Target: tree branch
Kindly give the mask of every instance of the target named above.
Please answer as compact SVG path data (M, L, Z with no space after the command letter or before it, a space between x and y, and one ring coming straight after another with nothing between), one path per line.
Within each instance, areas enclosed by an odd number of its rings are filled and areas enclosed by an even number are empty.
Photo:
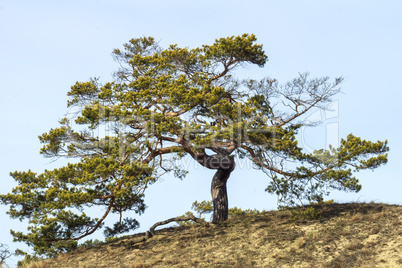
M162 221L155 223L149 230L150 234L153 235L155 234L155 228L161 225L163 225L167 224L171 222L178 221L187 221L191 220L197 223L200 223L207 226L209 225L204 219L198 218L193 215L189 216L181 216L172 218Z
M211 82L220 78L227 74L232 68L229 68L229 66L235 64L239 62L238 60L233 60L229 61L229 63L225 64L224 63L224 68L223 72L220 73L214 76L207 81L208 86Z

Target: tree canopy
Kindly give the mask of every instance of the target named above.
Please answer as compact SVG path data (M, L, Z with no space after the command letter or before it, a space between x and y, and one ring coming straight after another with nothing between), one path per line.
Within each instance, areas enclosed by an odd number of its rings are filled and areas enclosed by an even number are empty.
M120 215L118 223L104 229L105 236L112 236L138 228L138 221L132 217L133 211L139 214L145 211L144 190L169 171L181 179L188 173L179 160L189 156L205 168L216 170L211 186L214 224L225 221L228 215L226 183L235 166L235 159L248 159L260 170L268 176L269 181L266 192L278 194L280 202L293 205L295 201L320 201L332 189L358 192L362 187L352 173L363 169L374 169L387 162L387 141L366 141L351 134L341 140L339 148L332 147L307 153L298 145L297 134L300 127L308 125L304 117L313 108L325 109L332 97L340 91L341 78L310 78L307 72L282 85L276 79L242 80L236 76L236 70L248 64L263 67L268 60L261 44L257 44L253 34L217 39L213 44L190 49L172 45L163 50L152 37L132 39L121 49L114 49L113 56L119 66L112 81L103 83L97 78L84 82L76 82L68 93L70 116L60 120L60 126L38 136L43 146L40 153L46 157L76 159L68 165L38 174L31 171L10 173L18 185L9 193L0 196L1 203L9 205L9 217L29 221L28 233L11 231L14 239L32 245L37 254L51 254L75 247L77 241L103 227L106 217L114 213ZM92 207L100 207L101 214L96 219L85 212ZM253 183L251 179L245 178L243 183Z

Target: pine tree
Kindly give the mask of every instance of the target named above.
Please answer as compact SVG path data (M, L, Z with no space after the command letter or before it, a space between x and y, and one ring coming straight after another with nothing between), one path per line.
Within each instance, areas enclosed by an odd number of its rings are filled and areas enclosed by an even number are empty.
M266 191L278 195L281 202L292 204L297 200L319 201L332 189L358 192L362 187L352 173L363 169L374 169L387 162L387 141L369 142L351 134L341 140L340 147L307 153L297 144L297 134L301 127L306 125L305 116L313 108L325 108L331 101L331 97L338 93L343 79L337 77L332 83L328 77L310 79L308 74L301 74L290 82L280 85L276 79L241 80L236 77L236 70L248 64L263 67L268 60L262 45L257 44L255 35L246 34L216 40L213 44L191 49L172 45L163 50L152 37L132 39L121 49L115 49L112 55L121 67L115 72L113 81L101 84L98 78L74 84L69 92L68 107L75 110L70 117L62 119L58 128L52 129L39 137L43 147L40 153L46 157L77 159L66 166L38 174L31 171L10 173L18 185L10 193L0 196L1 203L10 205L9 215L13 218L29 221L28 233L12 231L15 240L24 242L32 246L37 254L50 254L75 248L76 241L102 228L106 217L113 212L121 216L114 226L104 228L105 235L111 236L131 230L139 226L135 218L125 217L125 212L143 213L145 208L143 197L145 189L165 174L171 172L182 179L187 172L180 164L180 158L190 157L206 168L216 170L211 182L211 192L213 204L213 223L219 223L228 219L227 181L235 167L235 157L248 159L271 179ZM99 218L90 217L85 213L89 207L99 207ZM253 183L251 179L245 178L243 183Z

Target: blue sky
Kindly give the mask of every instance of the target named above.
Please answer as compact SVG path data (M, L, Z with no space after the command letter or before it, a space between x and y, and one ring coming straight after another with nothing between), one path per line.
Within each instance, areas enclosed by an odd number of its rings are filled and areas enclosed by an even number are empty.
M400 193L402 186L401 173L399 169L402 147L400 139L401 132L402 76L402 1L315 1L174 1L44 1L0 0L0 126L1 163L0 167L1 193L9 192L14 184L8 172L31 170L38 172L61 165L66 162L52 162L39 155L40 146L37 136L56 126L66 112L67 91L77 81L86 81L91 77L99 76L103 82L110 80L112 72L118 67L111 57L111 51L134 37L154 36L163 48L175 43L184 47L193 47L211 43L217 38L254 32L270 59L264 68L249 67L241 71L241 76L258 79L268 75L283 82L297 76L299 72L309 71L312 76L344 76L343 93L336 96L337 114L329 117L319 111L314 114L324 120L323 126L305 131L303 138L308 148L326 147L327 125L336 126L337 133L330 135L342 138L350 133L372 141L389 139L389 163L374 172L367 171L356 174L364 188L358 193L333 193L330 197L340 202L369 201L402 204ZM198 166L193 168L183 181L168 176L148 189L146 196L147 210L139 219L142 231L150 227L154 222L182 214L189 210L193 201L208 200L210 183L213 172ZM269 182L264 174L248 168L238 169L232 175L228 182L229 202L231 207L266 209L276 209L276 197L263 192ZM8 244L13 250L24 245L12 243L8 229L25 230L25 225L7 217L6 207L2 206L0 212L2 227L0 242Z

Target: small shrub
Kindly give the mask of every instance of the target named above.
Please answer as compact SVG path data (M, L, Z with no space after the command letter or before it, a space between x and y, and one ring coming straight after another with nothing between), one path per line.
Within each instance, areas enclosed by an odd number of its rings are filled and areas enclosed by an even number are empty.
M334 204L334 200L332 199L326 201L310 202L310 205L317 205L330 204Z
M24 259L19 261L18 260L17 267L29 268L27 267L37 267L32 265L35 265L41 261L43 261L43 259L39 257L30 255L30 254L23 253L21 250L20 252L17 248L16 253L16 255L25 255Z
M98 245L105 243L104 242L97 239L94 240L90 239L83 242L84 243L79 244L79 247L92 247Z
M213 206L212 201L204 201L206 200L199 202L197 201L193 202L192 206L192 210L198 213L198 218L201 218L205 220L205 218L201 217L205 214L212 213L213 211ZM230 216L234 216L232 217L247 215L253 215L261 213L259 210L255 209L250 209L242 210L241 208L233 207L228 210L229 217ZM187 226L192 225L195 223L191 221L186 221L188 222L178 222L176 223L180 226ZM188 211L183 215L181 216L187 216L194 215L192 212ZM265 210L261 211L265 213Z
M211 213L213 210L213 208L212 201L205 201L205 200L200 202L196 201L193 201L191 209L198 213L198 218L205 219L203 216L203 214ZM188 221L182 222L184 221L178 221L180 222L175 222L180 226L190 226L194 224L194 222L192 221ZM191 212L189 211L182 215L183 216L193 216L195 215Z
M115 236L113 237L105 237L105 243L111 242L119 238L120 237Z
M177 221L176 223L180 226L189 226L194 225L194 222L190 220L188 221ZM192 212L189 211L187 212L183 215L180 216L194 216Z
M198 217L201 218L202 216L202 214L209 213L213 212L213 208L212 201L205 201L205 200L199 203L198 202L198 201L193 202L192 207L192 209L198 213Z
M233 207L234 208L230 208L228 212L229 215L236 217L236 216L251 215L259 214L261 212L256 209L251 210L251 209L242 210L241 208Z
M319 210L317 210L313 207L309 207L304 210L295 210L291 212L291 218L293 221L302 220L309 220L320 219L321 217L322 212Z

